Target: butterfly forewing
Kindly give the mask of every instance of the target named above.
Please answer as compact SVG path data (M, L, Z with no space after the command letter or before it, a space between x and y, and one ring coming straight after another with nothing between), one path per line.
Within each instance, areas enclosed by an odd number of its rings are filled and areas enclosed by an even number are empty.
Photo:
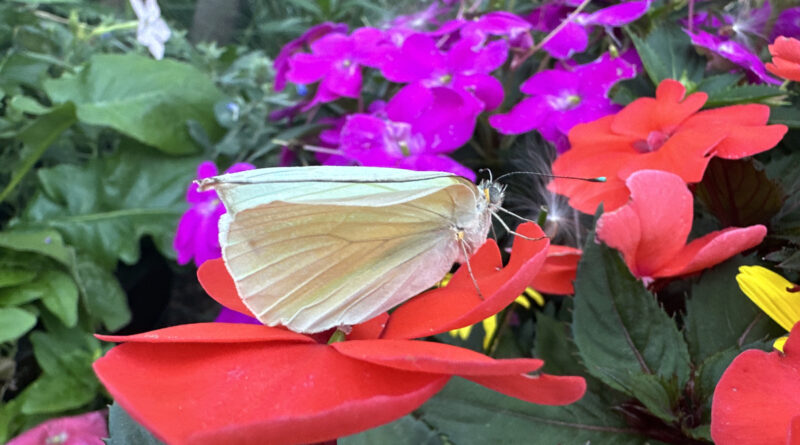
M244 302L263 323L270 325L282 324L298 332L319 332L333 327L356 324L372 318L433 285L449 270L454 261L462 255L456 232L463 227L474 238L485 238L488 225L475 223L489 217L481 209L474 184L455 176L435 176L429 179L414 179L409 182L348 182L325 183L328 199L325 204L316 203L317 187L309 194L307 184L319 185L312 179L294 183L247 184L247 187L292 188L275 193L281 200L266 196L256 199L237 191L237 187L216 187L229 210L221 222L220 240L224 259ZM423 177L420 172L399 171L413 178Z

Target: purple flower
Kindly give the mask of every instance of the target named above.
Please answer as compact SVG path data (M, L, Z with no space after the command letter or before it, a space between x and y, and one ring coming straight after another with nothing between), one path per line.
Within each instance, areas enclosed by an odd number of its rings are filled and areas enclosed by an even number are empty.
M285 88L286 82L286 75L290 68L289 63L290 58L295 54L304 50L305 48L316 40L330 33L347 33L347 24L326 22L310 28L298 38L287 43L280 51L274 61L275 75L274 87L275 91L281 91Z
M782 11L775 21L770 40L770 42L774 41L778 36L783 36L793 38L800 38L800 6L797 7L789 8Z
M338 33L327 34L310 44L311 53L295 53L289 61L290 68L286 76L289 81L300 84L308 84L320 81L316 95L308 106L335 100L341 97L359 98L362 83L361 66L378 67L382 59L383 32L374 28L359 28L349 36Z
M619 4L604 8L589 14L580 13L575 16L574 20L566 25L547 42L542 48L556 58L561 59L566 59L577 53L585 51L588 45L589 30L594 26L602 26L610 33L611 28L621 26L633 22L645 14L650 5L650 0L639 0ZM558 26L566 19L572 9L567 7L561 2L553 2L544 5L533 11L527 18L536 30L550 32Z
M714 54L735 64L746 69L749 75L762 82L779 85L781 81L772 77L767 74L764 64L753 52L743 45L731 39L727 39L715 36L707 32L700 30L693 33L685 30L691 39L693 44L709 50Z
M556 69L540 71L524 82L519 89L530 96L519 102L509 113L494 115L489 118L489 123L500 132L504 134L518 134L537 129L544 138L555 143L561 153L569 148L566 136L571 128L577 124L592 121L617 111L619 107L613 104L607 97L607 93L617 81L635 76L636 68L621 58L613 59L606 53L594 62L576 67L571 71Z
M503 90L502 84L488 73L501 66L507 58L508 44L505 40L497 40L476 48L473 42L468 39L459 40L445 53L436 46L434 39L426 35L416 34L407 38L401 47L388 53L381 69L384 76L390 81L402 83L415 83L428 87L450 87L474 96L482 102L485 109L494 109L502 102Z
M186 264L193 258L197 266L210 259L220 258L221 254L218 237L218 222L221 215L226 212L215 191L211 190L203 192L197 191L197 185L193 183L188 188L186 198L191 206L180 219L172 247L177 251L177 260L179 264ZM197 173L197 180L215 176L219 173L213 161L205 161L198 166ZM246 163L236 163L224 173L233 173L246 170L255 169L253 165Z
M426 88L420 85L410 85L397 94L386 106L385 112L378 112L374 114L356 114L348 116L340 135L340 150L346 156L356 160L362 165L404 168L415 170L448 171L474 180L475 173L445 155L467 142L470 138L474 129L475 116L480 112L480 105L473 102L464 102L462 95L451 89L443 87Z
M523 54L533 46L533 39L530 33L532 26L528 21L512 13L503 11L497 11L488 13L473 21L465 23L460 32L461 37L472 41L477 45L482 45L487 41L489 36L502 36L508 39L509 46L515 54L511 65L516 65Z
M11 440L7 445L36 445L51 444L74 445L104 445L103 438L107 438L108 434L105 414L99 410L81 415L52 419L42 423Z

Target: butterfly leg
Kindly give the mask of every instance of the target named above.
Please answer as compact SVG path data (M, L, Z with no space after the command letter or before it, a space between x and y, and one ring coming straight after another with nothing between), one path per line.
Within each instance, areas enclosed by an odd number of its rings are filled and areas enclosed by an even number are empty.
M470 264L468 251L467 251L464 231L457 229L456 234L460 248L461 248L464 255L466 265L470 276L472 280L478 295L481 300L485 300L483 296Z

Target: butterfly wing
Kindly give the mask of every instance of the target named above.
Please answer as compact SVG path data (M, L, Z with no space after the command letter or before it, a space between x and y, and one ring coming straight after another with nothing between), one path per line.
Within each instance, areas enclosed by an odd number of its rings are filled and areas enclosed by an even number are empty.
M318 171L315 177L288 183L247 184L280 190L274 194L284 200L270 200L271 194L256 200L248 194L227 193L237 187L217 188L229 211L220 222L220 240L224 259L245 304L264 324L271 325L281 324L299 332L317 332L341 325L351 325L366 321L430 287L449 270L460 251L454 227L476 219L476 197L474 185L464 179L450 175L402 182L322 182L328 187L319 192L320 178L330 177L332 172ZM325 193L329 198L324 204L317 203L316 193ZM407 172L417 179L419 172Z

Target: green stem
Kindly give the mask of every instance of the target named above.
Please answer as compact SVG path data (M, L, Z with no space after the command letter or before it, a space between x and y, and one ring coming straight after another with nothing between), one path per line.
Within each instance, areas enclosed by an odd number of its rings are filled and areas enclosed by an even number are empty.
M120 30L134 29L137 28L139 21L129 21L105 26L99 26L90 32L89 37L93 37L104 34Z

